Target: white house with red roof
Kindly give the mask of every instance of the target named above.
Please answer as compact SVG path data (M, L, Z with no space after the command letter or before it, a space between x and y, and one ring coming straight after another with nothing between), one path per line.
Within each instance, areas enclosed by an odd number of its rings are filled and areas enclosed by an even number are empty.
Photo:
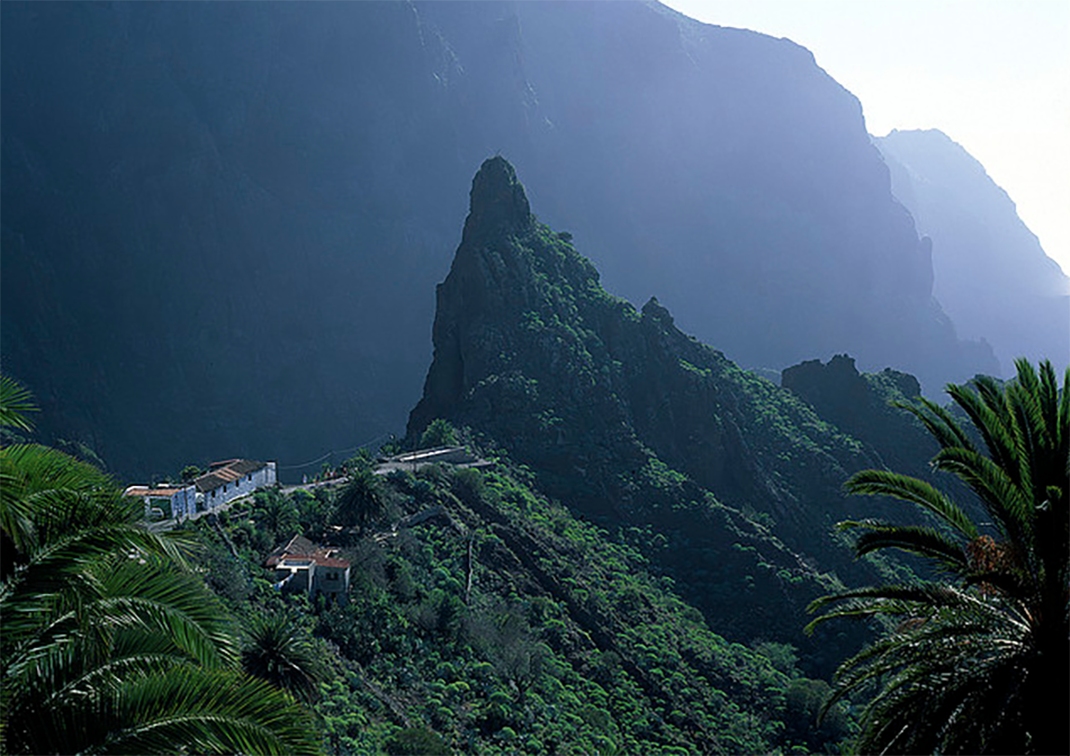
M324 594L329 601L345 602L350 582L350 563L340 557L337 549L321 547L302 536L296 535L286 544L275 549L265 561L265 566L275 570L276 588L289 592L304 592L311 598L318 594Z
M125 495L143 498L146 506L146 518L151 519L180 520L202 511L210 511L239 497L250 494L259 489L271 487L277 484L276 463L241 459L232 459L211 463L208 472L195 479L192 483L183 485L161 484L156 486L132 485L125 489Z

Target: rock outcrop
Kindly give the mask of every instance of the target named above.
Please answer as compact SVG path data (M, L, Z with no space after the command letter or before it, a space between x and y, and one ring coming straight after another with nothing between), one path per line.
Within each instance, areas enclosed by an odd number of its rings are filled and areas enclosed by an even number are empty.
M819 416L864 443L879 456L879 466L918 477L928 477L931 471L927 465L939 448L917 418L897 405L916 401L921 393L920 385L914 376L890 369L875 373L861 373L857 370L854 359L847 355L836 355L824 365L818 360L805 361L782 371L781 384L812 406Z
M613 532L622 527L653 527L663 545L646 553L673 576L719 631L735 636L768 622L769 632L798 643L802 606L828 570L849 581L873 577L873 564L856 562L829 537L833 522L866 511L865 501L845 502L839 489L850 471L879 462L879 456L821 419L790 392L739 368L721 353L680 332L667 309L652 298L640 311L602 289L595 266L577 253L567 235L555 233L530 215L512 165L499 157L485 161L473 183L470 212L449 274L437 290L433 359L422 399L410 414L409 435L414 439L437 417L468 427L484 442L532 468L542 489ZM767 582L755 588L752 580L764 574Z

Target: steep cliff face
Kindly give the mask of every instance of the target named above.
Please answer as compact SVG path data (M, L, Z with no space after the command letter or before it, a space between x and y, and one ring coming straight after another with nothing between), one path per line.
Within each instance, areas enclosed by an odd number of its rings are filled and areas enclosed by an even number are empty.
M798 445L809 442L835 450L828 460L830 466L856 465L862 458L829 427L823 428L784 392L744 373L722 355L678 331L669 312L652 298L640 311L603 291L595 267L577 253L568 239L534 220L512 166L500 157L486 161L472 183L471 208L450 274L438 288L434 336L435 354L425 385L425 395L410 417L409 432L415 436L436 416L459 420L498 438L542 469L566 478L581 470L599 501L597 480L623 469L639 467L654 454L729 500L764 500L785 515L790 511L792 480L777 488L760 472L764 455L785 451L772 445L792 443L787 433L769 433L754 422L762 411L784 412L784 420L800 430ZM628 500L617 498L611 506L626 507Z
M437 89L428 75L435 52L421 47L411 6L373 3L318 8L96 4L3 6L3 130L2 137L3 367L30 385L42 402L42 434L88 440L111 465L126 476L172 473L185 464L241 455L295 464L396 429L418 390L427 359L426 330L433 309L427 292L442 273L432 265L448 227L437 230L435 208L450 150L432 135L449 131L434 106Z
M844 503L839 488L849 471L875 463L877 456L821 420L791 393L740 369L722 354L681 333L667 310L652 298L640 311L605 292L593 265L575 251L567 234L557 234L533 218L513 168L502 157L486 160L472 184L470 212L449 274L437 291L433 360L422 399L410 414L409 435L415 438L436 417L464 425L533 469L544 490L613 531L623 527L654 527L663 545L646 553L674 577L719 630L737 636L768 621L769 632L797 643L802 606L828 570L849 581L873 577L874 564L853 562L848 551L834 543L829 532L834 521L865 511L865 502ZM765 568L774 571L761 586L752 585Z
M968 338L988 340L995 351L1005 375L1013 375L1013 359L1024 356L1034 362L1050 358L1060 370L1070 362L1070 281L1056 262L1046 255L1035 235L1022 222L1010 197L987 174L983 166L958 144L938 130L896 131L875 140L890 168L893 192L913 214L920 232L932 238L935 295L955 323L959 333Z
M705 26L648 3L361 3L325 4L2 4L2 39L2 349L5 369L27 382L41 398L43 434L87 438L123 474L144 475L233 454L298 462L395 430L416 396L427 360L426 328L434 313L430 290L446 271L471 170L488 154L503 151L521 167L546 220L574 232L618 292L640 301L655 292L685 327L744 364L779 368L802 359L849 350L866 369L895 364L932 385L987 369L983 356L974 359L930 296L931 267L907 213L891 198L886 169L867 137L858 102L823 72L803 47L749 32Z

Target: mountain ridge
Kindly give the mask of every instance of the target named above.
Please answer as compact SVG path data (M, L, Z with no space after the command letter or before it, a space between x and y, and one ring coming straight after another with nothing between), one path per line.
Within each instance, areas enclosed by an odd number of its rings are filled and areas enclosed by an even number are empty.
M1050 358L1059 370L1070 363L1070 281L1056 261L1046 255L1038 239L1019 217L1013 200L988 174L982 164L939 129L894 132L874 140L889 166L893 191L914 217L920 232L932 240L935 295L955 322L959 332L970 338L985 338L993 346L1004 374L1013 374L1013 360L1023 356L1034 362Z
M445 274L472 169L497 150L515 160L546 219L580 239L615 291L641 303L653 290L682 325L746 366L775 368L847 351L867 370L893 364L933 386L985 370L987 357L959 339L929 293L930 266L909 215L892 199L884 164L868 140L858 103L797 45L753 33L706 26L651 4L371 3L313 5L2 5L3 207L2 351L6 369L34 389L42 402L41 433L88 443L119 472L139 478L235 454L303 461L397 429L417 396L429 356L426 327L433 317L432 286Z
M645 544L644 554L676 581L686 598L702 610L714 630L732 638L743 638L760 626L768 636L806 648L808 661L826 673L817 643L801 635L805 604L833 581L853 582L891 574L896 567L854 558L832 534L834 522L862 512L880 513L880 505L845 501L840 487L850 472L879 464L874 451L826 423L791 392L741 369L719 352L680 332L668 311L653 298L640 310L604 291L594 266L576 252L566 234L555 233L530 216L513 167L500 156L486 160L473 181L472 206L450 273L437 289L433 357L423 397L411 412L407 435L414 440L438 418L469 429L478 441L533 469L539 489L612 532L619 528L650 527L661 536Z

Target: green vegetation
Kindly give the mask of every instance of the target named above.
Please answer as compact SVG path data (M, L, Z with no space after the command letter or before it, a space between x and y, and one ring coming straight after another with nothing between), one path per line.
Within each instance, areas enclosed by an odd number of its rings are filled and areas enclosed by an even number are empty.
M250 675L261 679L305 702L312 702L318 697L318 684L328 677L315 647L304 636L298 623L285 613L266 613L252 615L247 624L245 644L242 653L242 667Z
M434 358L421 400L410 416L407 438L412 445L442 418L465 430L484 448L501 451L533 471L532 485L613 534L628 533L629 541L718 634L747 644L757 636L798 646L802 665L811 677L830 676L839 661L870 639L861 627L808 639L802 631L808 602L843 585L893 579L898 567L875 557L856 562L833 526L849 514L841 485L852 472L879 463L875 451L827 422L795 394L738 367L722 354L679 331L667 309L652 298L639 310L602 288L596 268L567 239L531 217L514 171L502 158L487 160L473 183L472 207L449 275L438 291Z
M422 435L420 439L420 448L428 448L442 446L452 446L458 444L459 440L456 431L450 423L443 419L439 418L432 421Z
M847 356L784 371L795 392L773 385L682 333L654 298L639 311L601 289L596 269L561 235L536 222L510 165L495 157L476 176L464 239L437 299L435 359L403 444L409 447L471 442L487 463L468 469L414 463L379 476L366 452L323 474L311 490L264 490L162 535L146 526L142 502L124 498L102 472L57 450L22 443L2 449L3 590L0 599L4 749L16 752L103 751L410 753L805 753L865 749L1038 751L1067 745L1040 720L1045 686L1065 689L1066 654L1068 377L1060 400L1050 364L1037 373L1022 362L1016 382L1004 388L988 378L950 391L990 451L986 458L948 410L926 401L911 415L887 403L916 393L916 380L894 371L862 377ZM269 554L298 533L350 564L346 600L303 593L264 566ZM985 526L927 482L884 471L852 472L890 460L915 464L918 431L927 428L941 446L935 467L955 473L980 495ZM833 524L849 509L841 487L850 476L849 491L905 497L939 521L858 520L857 561ZM26 432L27 394L4 382L0 424ZM953 576L953 585L920 583L912 571L922 557ZM835 690L823 678L872 638L877 625L890 634L843 665ZM804 606L830 592L814 606L840 606L802 632ZM849 629L820 621L839 615L877 620ZM910 553L906 563L881 553L891 546ZM861 516L890 511L885 500Z
M1017 378L1005 386L981 376L970 386L948 386L949 394L973 426L968 433L949 411L926 399L913 411L940 445L932 465L959 478L978 498L987 522L977 522L953 499L925 481L878 469L858 473L846 484L852 493L891 496L910 503L931 515L931 524L903 526L881 521L847 522L844 526L864 530L855 543L858 554L895 547L927 559L948 576L940 582L888 585L839 592L816 603L814 608L841 605L816 621L839 617L882 617L895 622L885 637L843 664L834 699L877 685L879 690L866 707L856 748L864 752L1066 753L1070 748L1066 724L1059 713L1068 711L1070 541L1068 537L1070 440L1070 369L1060 391L1052 364L1042 362L1039 372L1025 360L1017 361Z
M344 486L324 495L328 538L353 565L349 602L335 606L270 589L271 573L260 566L272 547L293 534L268 539L276 515L260 504L221 516L219 530L202 520L188 527L209 554L207 580L245 625L270 624L269 643L247 641L246 648L295 646L313 651L323 664L315 675L295 674L295 680L319 679L315 706L329 750L336 753L656 753L822 751L835 748L852 727L845 717L817 725L815 697L826 688L802 675L791 647L768 643L749 648L718 636L632 543L658 539L651 530L610 534L533 491L528 474L503 460L491 471L433 466L375 477L380 508L357 530L331 528L349 522L338 504L346 496ZM318 499L300 490L279 499L297 518ZM393 529L394 522L437 506L442 512L410 528ZM270 670L302 668L278 662L290 654L272 651ZM238 558L231 553L222 534L234 544Z
M17 429L24 431L32 431L32 424L27 416L28 413L37 412L37 408L33 401L31 393L25 388L6 375L0 375L0 427Z
M3 538L3 584L0 590L0 671L2 747L8 753L172 752L296 754L319 752L311 719L286 694L238 671L237 645L231 619L189 566L191 540L153 532L145 525L143 502L123 496L112 480L93 467L59 451L32 443L0 448L0 526ZM4 391L1 422L18 427L27 396Z
M365 466L350 472L349 479L335 499L333 517L335 523L345 526L363 528L382 515L384 511L384 502L381 490L381 479Z

